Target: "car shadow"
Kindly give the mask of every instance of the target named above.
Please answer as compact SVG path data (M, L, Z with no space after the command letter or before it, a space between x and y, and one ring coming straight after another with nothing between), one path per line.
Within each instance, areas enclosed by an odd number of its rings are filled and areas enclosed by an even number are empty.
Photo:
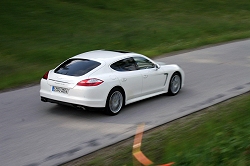
M93 109L89 110L79 109L69 105L57 104L53 105L48 111L52 114L54 114L60 116L68 116L74 118L84 118L94 116L106 116L103 112L103 110L101 109Z
M56 116L65 118L70 121L78 120L83 121L88 121L105 123L126 124L135 124L142 122L146 123L150 123L154 121L158 118L164 118L161 116L167 117L172 115L179 110L174 110L170 108L177 100L178 105L180 105L176 107L181 107L181 103L186 99L189 98L190 94L195 94L196 92L191 89L185 88L180 91L179 95L174 96L170 96L166 94L159 95L133 103L125 106L119 114L115 116L111 116L104 114L103 109L89 110L80 110L68 105L62 105L54 104L50 106L47 110L48 114L52 114Z
M81 120L87 119L93 121L95 121L107 123L122 123L122 124L130 122L131 116L131 115L135 115L132 119L137 117L143 114L146 114L145 109L153 105L161 105L162 102L167 99L171 98L173 98L165 94L161 95L157 96L146 99L124 106L122 110L119 114L115 116L111 116L107 115L104 113L104 109L99 109L89 110L77 109L71 106L65 105L60 105L56 104L48 109L48 112L57 116L61 116L64 117L69 118L72 120L77 119L75 120L83 119ZM153 108L156 109L158 108Z

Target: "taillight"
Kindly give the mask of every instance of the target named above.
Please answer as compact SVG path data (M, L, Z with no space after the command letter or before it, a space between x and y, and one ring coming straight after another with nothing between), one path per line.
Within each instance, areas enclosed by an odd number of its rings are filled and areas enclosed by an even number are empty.
M49 71L47 71L43 76L42 78L47 80L48 78Z
M91 79L86 79L81 81L76 84L79 86L97 86L104 82L104 81L101 80L96 78L89 78Z

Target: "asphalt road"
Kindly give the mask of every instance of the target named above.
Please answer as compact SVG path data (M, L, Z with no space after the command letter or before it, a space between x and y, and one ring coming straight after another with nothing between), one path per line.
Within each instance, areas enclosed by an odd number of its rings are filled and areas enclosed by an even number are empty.
M20 166L27 165L32 166L53 165L57 165L86 154L129 137L135 134L137 123L146 122L146 129L149 129L177 118L186 115L243 93L250 90L250 40L237 42L203 49L163 58L157 60L170 64L175 63L181 66L184 70L186 75L185 86L178 95L173 97L162 95L132 104L125 107L121 113L116 116L111 117L98 112L80 111L70 107L41 102L39 95L39 86L35 86L3 93L0 94L0 165L7 166Z

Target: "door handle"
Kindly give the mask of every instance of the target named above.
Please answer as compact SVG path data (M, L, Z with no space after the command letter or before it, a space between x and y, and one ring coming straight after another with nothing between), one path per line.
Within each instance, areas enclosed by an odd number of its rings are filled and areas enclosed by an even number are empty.
M149 76L147 75L143 75L144 78L147 78Z

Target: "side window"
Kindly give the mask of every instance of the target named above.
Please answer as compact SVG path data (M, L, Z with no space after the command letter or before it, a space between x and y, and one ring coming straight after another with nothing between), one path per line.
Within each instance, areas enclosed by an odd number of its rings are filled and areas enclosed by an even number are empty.
M135 62L133 58L127 58L122 60L121 60L112 64L110 67L115 70L118 71L132 71L136 70L136 66Z
M143 69L154 68L155 66L156 65L147 59L143 57L134 57L134 59L136 63L139 70Z

